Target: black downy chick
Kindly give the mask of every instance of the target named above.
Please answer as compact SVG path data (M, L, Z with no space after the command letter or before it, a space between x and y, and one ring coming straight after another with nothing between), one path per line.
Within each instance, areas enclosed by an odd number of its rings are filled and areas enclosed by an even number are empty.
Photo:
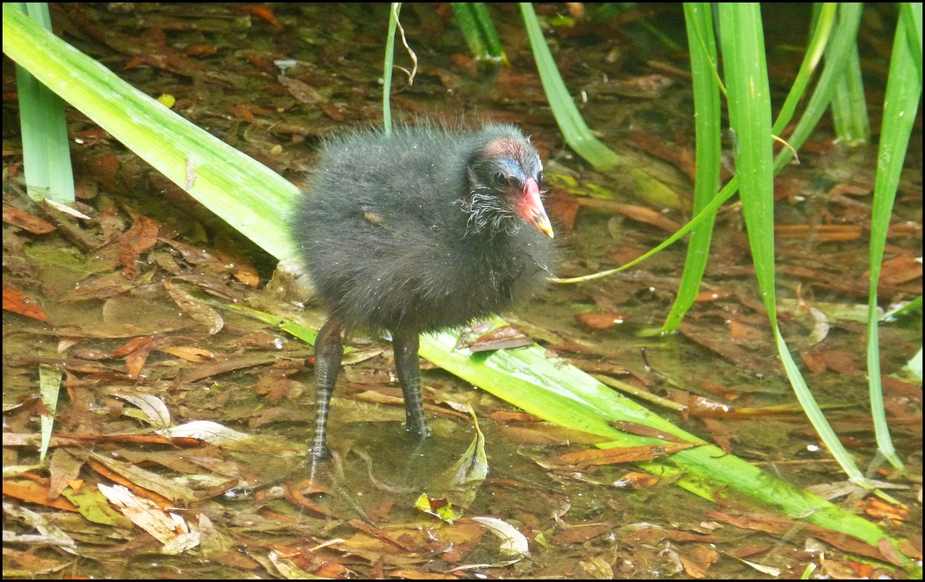
M536 151L518 128L510 125L486 125L477 131L457 131L426 124L397 127L389 138L380 130L360 130L327 140L308 191L298 205L291 222L292 233L303 255L307 271L331 315L316 339L316 424L310 453L315 460L326 456L326 419L342 355L341 332L352 328L385 329L391 333L397 374L403 390L407 429L423 437L429 434L422 407L418 361L419 333L464 325L474 319L504 310L536 290L550 272L553 232L540 197L543 186L542 164Z

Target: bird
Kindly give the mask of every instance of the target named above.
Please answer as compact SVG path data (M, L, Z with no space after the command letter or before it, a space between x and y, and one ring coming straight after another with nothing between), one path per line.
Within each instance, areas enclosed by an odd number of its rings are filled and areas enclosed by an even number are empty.
M309 452L313 461L329 457L326 429L329 407L343 354L342 335L356 329L388 331L392 339L396 374L403 390L407 430L423 438L431 434L423 412L418 361L419 333L457 328L504 310L536 293L552 270L555 254L553 229L543 204L544 181L542 161L528 137L515 125L488 123L468 128L424 120L396 126L389 134L380 128L358 128L324 139L316 166L295 206L289 225L300 259L329 315L315 342L315 424Z

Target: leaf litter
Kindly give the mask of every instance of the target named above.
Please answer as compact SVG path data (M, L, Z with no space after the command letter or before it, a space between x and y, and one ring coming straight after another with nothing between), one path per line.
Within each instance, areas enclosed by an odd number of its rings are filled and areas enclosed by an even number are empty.
M317 328L317 309L301 312L261 289L271 278L267 257L236 235L81 118L73 117L70 130L86 142L74 155L79 178L79 214L29 203L16 183L16 157L3 158L12 185L4 188L4 466L20 468L4 478L4 513L14 523L10 541L36 552L11 553L4 574L61 572L69 552L93 560L81 574L118 577L128 554L142 576L170 567L179 576L235 575L456 577L465 573L519 576L794 575L805 563L773 549L781 545L803 553L812 539L825 545L824 570L870 576L888 572L889 554L803 526L729 505L718 508L670 487L670 481L615 464L669 454L687 445L675 442L633 451L587 450L595 439L535 421L438 370L425 370L425 406L434 423L434 439L419 448L397 428L403 413L387 347L377 337L354 337L332 414L333 442L342 457L330 483L305 483L305 440L311 429L311 351L273 325L243 314L237 305L284 316L286 326ZM805 446L814 436L790 401L763 324L765 315L753 292L753 274L735 214L722 211L705 290L678 337L646 340L672 301L684 250L672 249L628 275L548 292L500 335L472 334L472 350L511 349L528 336L578 365L680 405L682 419L732 452L775 467L796 482L836 481L832 466ZM381 35L354 6L320 16L318 7L232 8L214 5L162 15L157 8L71 5L52 9L67 39L106 55L134 85L177 97L175 109L298 182L312 163L313 140L348 121L378 116L377 99L355 88L375 81L381 67ZM568 74L569 85L590 93L588 119L613 142L647 136L632 154L645 172L618 180L584 169L563 149L549 116L512 109L526 101L545 102L526 53L512 52L525 41L513 11L498 7L498 23L517 68L502 70L488 95L444 32L452 24L447 10L425 15L410 7L403 21L413 43L418 20L439 48L413 87L398 87L397 106L427 114L476 100L492 118L526 124L549 162L552 212L571 234L559 276L583 274L630 260L682 223L690 189L690 127L680 128L670 106L687 80L667 79L655 60L644 74L623 70L611 24L569 16L587 34L607 38L606 58L587 58L563 27L561 62L581 57L588 69ZM782 180L778 194L781 289L800 301L782 316L786 336L803 338L799 353L824 397L850 406L832 412L836 430L851 435L859 452L873 449L862 393L846 395L845 384L863 383L862 326L830 308L848 312L866 297L866 222L872 181L852 154L826 148L827 166L813 166L811 143L798 179ZM892 302L921 294L921 217L899 214L890 230L880 294ZM900 450L921 442L921 390L886 375L888 413L896 420ZM38 417L47 411L34 395L39 366L60 368L67 398L59 397L47 468L38 468ZM413 508L434 477L458 476L428 503L456 503L462 511L449 524ZM904 531L920 530L900 508L866 499L857 508ZM920 158L917 176L904 176L897 208L921 206ZM882 326L884 346L908 346L916 337L905 326ZM240 46L253 31L298 30L271 38L275 45ZM668 8L636 8L620 17L629 24ZM118 10L143 11L148 24L128 24ZM281 75L274 58L297 53L296 65ZM888 374L903 367L911 354L885 357ZM464 402L479 416L475 425L451 403ZM538 6L538 12L552 19L559 8ZM313 47L290 47L293 37Z

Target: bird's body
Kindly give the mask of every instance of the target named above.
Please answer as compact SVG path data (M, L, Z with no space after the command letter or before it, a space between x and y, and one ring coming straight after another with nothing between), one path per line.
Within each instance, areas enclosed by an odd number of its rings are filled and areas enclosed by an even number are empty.
M490 124L477 131L454 131L429 124L399 127L388 137L378 130L356 131L327 141L307 192L298 205L292 221L293 236L305 258L308 273L332 317L321 332L316 350L330 354L317 372L319 392L332 390L340 358L340 330L353 328L386 329L393 333L399 377L402 381L411 429L425 433L417 376L417 336L421 332L462 325L475 318L501 311L531 294L549 273L553 249L549 224L538 195L542 174L538 155L516 127ZM319 419L313 451L318 456L324 452L324 418Z
M464 208L467 193L466 152L485 144L485 134L451 135L441 128L401 127L388 138L378 131L352 133L328 143L312 181L311 191L299 209L297 239L307 259L309 274L333 315L338 315L347 326L425 331L461 325L474 318L502 310L529 293L548 275L551 250L548 237L530 228L518 228L512 233L477 232ZM497 128L488 135L505 129Z

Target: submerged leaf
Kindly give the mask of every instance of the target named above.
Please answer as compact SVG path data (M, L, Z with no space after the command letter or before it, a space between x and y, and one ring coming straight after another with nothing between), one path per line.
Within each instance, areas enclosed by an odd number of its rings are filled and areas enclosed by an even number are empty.
M467 449L454 465L435 479L432 485L436 490L445 491L448 499L465 510L474 500L479 488L488 474L488 463L485 451L485 438L479 427L476 415L471 406L466 406L473 421L475 434Z
M39 387L42 402L47 412L41 413L41 435L40 460L44 461L50 442L58 400L59 391L63 374L61 370L47 365L39 365Z
M471 519L487 527L492 533L501 538L502 542L500 548L501 553L508 556L525 556L529 555L529 546L527 538L517 529L505 521L491 517L474 517Z
M421 493L415 502L414 507L423 512L431 514L445 522L451 524L462 517L462 512L457 510L453 504L445 499L440 499L432 498L425 493Z

